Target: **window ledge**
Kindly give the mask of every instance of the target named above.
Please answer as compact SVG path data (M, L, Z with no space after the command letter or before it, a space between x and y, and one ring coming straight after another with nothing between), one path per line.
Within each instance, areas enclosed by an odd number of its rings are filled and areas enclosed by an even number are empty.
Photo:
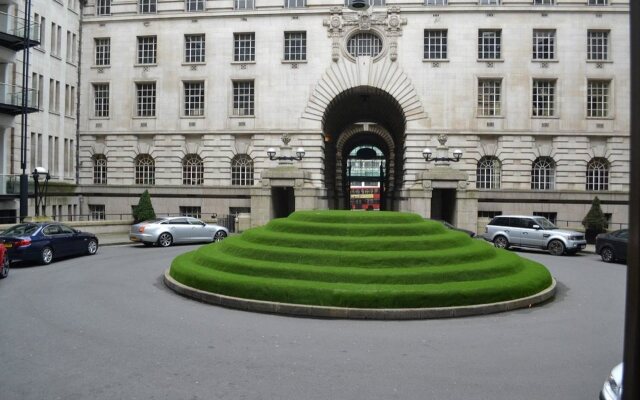
M52 57L60 61L62 61L62 60L61 56L60 56L56 54L51 54L51 58Z
M109 117L100 117L92 116L87 118L90 120L108 120L111 118Z
M605 63L609 64L613 63L613 60L592 60L588 59L587 58L586 63L591 64L596 64Z
M284 64L305 64L308 62L305 58L304 60L281 60L281 63Z
M504 63L505 60L501 58L499 59L479 59L478 57L477 62L482 63Z
M155 116L138 116L134 115L133 117L132 115L132 119L139 120L150 120L157 119L157 117Z
M604 121L608 120L612 120L616 119L612 116L607 116L609 117L586 117L587 120L602 120Z
M38 51L44 54L46 53L45 49L39 45L39 46L34 47L33 49Z
M502 115L490 116L480 115L476 115L476 118L481 119L503 119L506 118Z
M256 64L256 61L254 60L252 61L232 61L231 64L234 65L251 64Z
M141 68L152 67L156 67L159 65L156 63L152 63L148 64L134 64L134 68Z
M531 119L538 120L544 120L546 119L551 120L555 120L560 119L560 116L533 116L532 114Z
M559 60L554 58L555 59L532 59L531 62L534 63L559 63Z
M184 120L195 119L205 119L206 117L206 115L196 115L198 116L184 115L184 114L180 116L180 119L186 119Z
M111 67L110 63L109 65L93 65L89 68L94 69L110 69Z
M236 119L240 119L244 118L249 119L255 119L255 115L235 115L231 114L233 115L229 115L229 118Z
M425 63L447 63L451 60L447 59L428 59L424 58L422 61Z
M205 66L206 64L206 62L184 62L180 64L183 66L189 67L194 66Z

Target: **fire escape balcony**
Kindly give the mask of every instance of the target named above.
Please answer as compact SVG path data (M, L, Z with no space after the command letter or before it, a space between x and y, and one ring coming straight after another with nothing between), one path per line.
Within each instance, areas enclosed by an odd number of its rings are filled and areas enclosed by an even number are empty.
M0 114L18 115L22 113L23 109L22 104L23 88L21 87L4 83L0 83ZM39 112L37 101L38 101L38 92L34 89L27 89L27 102L25 111L28 113Z
M24 19L0 12L0 46L17 51L23 50L24 44L25 33L28 33L27 44L30 48L40 44L40 28L38 23L32 23L27 27Z

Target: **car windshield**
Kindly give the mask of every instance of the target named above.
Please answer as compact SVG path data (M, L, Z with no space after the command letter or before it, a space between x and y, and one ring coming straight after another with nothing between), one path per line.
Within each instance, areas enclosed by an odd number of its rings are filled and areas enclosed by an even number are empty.
M541 227L541 228L545 230L549 230L558 229L554 224L547 219L542 217L540 217L534 219L536 223L538 223Z
M32 224L20 224L12 227L2 232L2 235L13 235L17 236L26 235L30 235L38 229L38 225Z

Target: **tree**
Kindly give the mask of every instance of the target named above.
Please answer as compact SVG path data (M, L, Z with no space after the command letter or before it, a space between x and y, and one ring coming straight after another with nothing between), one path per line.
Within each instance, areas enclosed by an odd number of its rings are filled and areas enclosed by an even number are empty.
M607 225L607 220L602 211L599 198L597 196L592 200L592 205L589 211L582 221L582 225L586 228L586 235L587 241L591 243L595 240L595 236L600 233L605 232Z
M141 196L138 205L134 208L133 213L134 223L156 218L156 216L152 205L150 196L148 190L145 190Z

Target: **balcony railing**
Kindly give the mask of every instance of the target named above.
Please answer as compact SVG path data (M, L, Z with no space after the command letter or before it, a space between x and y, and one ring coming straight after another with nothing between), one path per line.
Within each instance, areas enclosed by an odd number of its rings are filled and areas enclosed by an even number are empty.
M19 86L4 83L0 83L0 113L15 115L21 114L22 110L22 104L23 88ZM35 89L27 89L27 112L38 112L38 91Z
M19 194L20 188L20 175L0 175L0 195L15 194Z
M25 46L23 41L26 33L28 34L28 47L37 46L40 42L40 27L38 23L32 22L27 28L25 19L0 12L0 46L10 48L17 51L22 49Z

